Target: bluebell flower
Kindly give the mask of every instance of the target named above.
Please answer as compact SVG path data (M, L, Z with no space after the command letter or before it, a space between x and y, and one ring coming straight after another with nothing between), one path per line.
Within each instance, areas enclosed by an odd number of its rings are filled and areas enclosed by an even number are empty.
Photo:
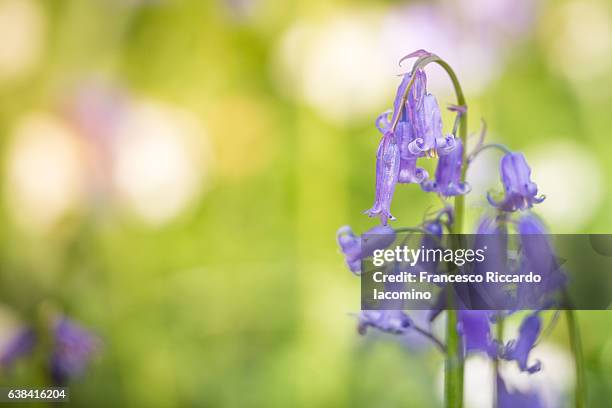
M374 250L387 248L395 239L395 232L391 227L379 225L370 229L360 237L355 234L350 226L344 226L339 229L337 233L337 241L340 248L345 257L346 264L352 272L358 275L361 273L361 260L373 254Z
M363 310L359 315L358 330L360 334L365 334L369 326L383 332L394 334L402 334L407 332L413 324L409 316L404 312L400 310Z
M418 184L426 180L429 176L426 170L417 166L418 156L410 153L408 145L412 139L412 126L407 122L403 121L398 123L396 134L400 142L400 171L398 177L398 183L414 183Z
M427 171L421 167L417 167L417 158L418 157L414 156L406 159L401 158L400 165L400 171L398 177L398 183L412 183L419 184L426 180L429 176Z
M458 316L458 325L457 330L462 336L464 349L466 354L472 352L483 352L492 358L496 358L498 353L498 345L491 333L490 327L491 319L491 312L483 310L459 310L457 314Z
M496 408L544 408L544 403L538 394L534 392L530 392L524 393L519 391L511 392L507 389L506 385L502 378L498 374L497 379L497 401Z
M361 272L361 249L360 238L356 235L355 235L350 226L342 226L337 233L337 241L343 254L344 254L346 263L350 270L352 272L357 274Z
M391 132L393 123L398 122L406 122L406 113L405 108L408 102L402 104L403 97L410 82L412 77L409 73L403 75L402 80L398 88L394 99L393 110L389 110L384 112L378 116L375 122L377 129L384 135ZM415 85L414 83L408 96L408 100L410 100L415 91Z
M379 216L382 225L387 225L389 219L395 219L390 212L391 202L394 194L395 186L398 180L400 165L400 152L393 133L387 131L383 136L378 147L376 165L376 188L375 201L373 207L366 212L371 217Z
M471 285L470 299L472 308L484 310L506 308L512 300L506 289L506 284L502 283L488 282L485 278L487 272L491 271L495 271L502 275L506 273L508 268L508 235L507 230L501 221L496 217L483 216L478 225L473 245L474 250L481 249L487 247L486 254L482 262L478 262L473 265L473 274L483 276L483 282Z
M495 201L489 193L486 197L491 205L504 211L512 212L519 210L524 210L532 207L534 203L541 203L546 197L537 195L538 191L537 185L531 181L531 170L527 163L523 154L519 153L508 153L502 158L500 167L501 177L505 192L505 197L500 201Z
M438 156L444 156L450 153L457 148L460 139L456 138L453 134L447 134L445 137L436 138L435 145L435 151Z
M410 124L412 130L410 133L411 139L407 141L406 146L410 154L420 156L427 152L435 147L435 133L438 129L441 136L442 128L441 118L435 97L427 93L427 78L425 73L421 68L414 73L415 77L407 99L405 120ZM437 116L434 109L437 108ZM439 123L433 123L438 119ZM426 99L428 100L426 108Z
M456 142L456 148L449 153L440 157L437 166L435 176L435 180L427 180L421 184L424 191L431 192L436 192L445 197L467 194L471 189L467 183L461 181L462 163L462 157L463 147L459 138Z
M417 158L427 155L441 156L448 154L456 148L456 140L454 136L450 135L443 136L440 110L435 97L426 91L427 80L425 72L419 68L414 74L414 81L403 106L402 98L412 77L410 73L404 75L395 97L393 111L384 112L376 119L376 126L383 135L391 133L392 124L397 122L394 134L396 143L400 146L400 171L397 182L402 183L420 183L428 178L428 174L423 168L417 167Z
M541 369L541 362L537 361L532 365L528 364L529 355L537 340L541 330L541 319L538 312L531 314L524 319L519 330L519 339L508 342L503 353L503 359L510 361L516 361L521 371L525 371L529 373L535 373Z
M30 328L23 328L10 340L4 350L0 354L0 366L6 370L10 369L18 359L31 353L36 343L36 333Z
M521 258L520 273L525 274L532 272L541 275L541 283L523 283L518 285L517 296L523 307L535 309L539 309L550 306L551 299L555 294L567 281L567 277L564 273L547 235L547 230L538 218L530 212L519 219L518 224L519 237L521 244Z
M435 97L427 92L427 78L424 70L418 69L415 73L414 82L409 92L405 107L405 114L400 117L400 123L404 123L404 131L397 133L401 149L402 157L407 159L414 156L419 157L432 154L443 155L450 153L455 147L455 137L443 135L443 128L439 106ZM404 78L410 79L409 73Z
M446 155L456 148L456 139L451 135L443 135L441 115L440 110L435 97L431 94L427 94L422 97L422 103L416 102L415 106L411 106L409 101L407 111L411 116L410 118L413 129L411 134L412 138L407 145L409 153L416 156L431 155L433 150L438 155Z
M82 375L91 360L100 347L100 340L90 332L74 322L64 317L59 319L54 328L53 337L54 343L50 363L50 367L51 375L55 384L61 385L66 384L68 380Z

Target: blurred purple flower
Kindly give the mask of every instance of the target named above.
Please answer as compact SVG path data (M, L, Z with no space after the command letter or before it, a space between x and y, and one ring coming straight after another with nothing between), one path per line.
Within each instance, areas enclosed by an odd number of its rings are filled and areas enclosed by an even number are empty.
M404 312L400 310L365 310L360 312L359 317L358 330L360 334L365 334L368 327L371 327L387 333L396 334L405 334L413 324L409 316Z
M343 254L344 254L347 265L352 272L359 275L361 271L361 260L373 254L374 250L388 247L395 239L395 232L391 227L379 225L370 229L360 237L353 232L350 226L344 226L339 229L337 233L337 241Z
M484 277L488 271L495 271L503 275L508 271L508 234L505 226L501 224L499 219L487 216L483 216L478 225L474 239L474 250L487 247L487 254L482 262L479 262L474 265L474 274L479 275ZM504 306L511 300L505 288L506 284L500 283L488 282L485 278L482 283L473 285L470 294L471 308L484 310L505 308Z
M84 372L87 366L100 347L100 340L94 335L74 322L66 318L61 318L56 324L54 330L54 346L50 363L50 370L54 383L59 385L66 384L69 379L81 376Z
M430 221L426 221L423 225L423 229L429 234L433 236L438 238L442 237L443 231L443 227L441 221L442 220L436 219ZM425 246L425 248L430 248L429 246Z
M72 98L66 110L67 115L85 136L91 138L94 143L104 146L111 142L117 125L124 119L129 101L129 97L126 91L118 86L113 86L99 82L91 81L80 86Z
M406 49L423 48L435 50L436 54L444 57L461 77L464 90L469 91L481 91L489 81L497 76L502 61L500 57L506 44L498 44L489 36L474 33L471 26L464 25L457 17L457 11L447 6L449 1L437 2L426 2L421 1L404 3L390 9L385 19L383 27L383 46L390 58L400 53L404 53ZM428 75L436 89L435 93L442 92L447 92L445 73L440 70L431 70Z
M342 226L337 233L337 241L340 248L345 257L346 262L351 272L358 274L361 272L361 249L360 238L356 235L355 235L350 226Z
M31 353L36 343L36 334L31 328L27 328L22 329L11 339L6 347L0 355L0 365L3 369L8 370L14 365L15 361L24 356Z
M508 153L502 159L500 169L502 182L504 186L505 193L505 197L502 201L498 202L493 199L489 193L486 197L491 205L504 211L512 212L518 210L524 210L532 207L534 203L540 203L544 200L545 196L537 196L537 185L530 180L531 170L527 163L523 154L519 153Z
M490 331L491 315L489 311L479 310L458 310L458 331L463 337L463 341L465 353L476 352L484 352L491 358L496 358L498 353L498 344L493 338Z
M462 158L463 147L459 138L456 142L456 148L446 155L440 157L437 166L435 176L435 180L427 180L421 184L424 191L431 192L436 192L441 195L446 197L466 194L471 190L467 183L461 182Z
M489 37L497 43L507 47L523 37L530 31L537 19L538 2L531 0L498 0L494 1L484 0L460 0L453 3L453 12L458 12L463 18L463 25L468 27L476 34Z
M521 273L526 274L532 272L541 275L541 282L536 284L532 283L523 283L518 286L517 298L526 306L530 308L539 308L550 307L550 297L567 282L567 278L563 271L559 260L556 256L547 234L548 232L539 219L531 213L526 213L518 222L518 229L521 245Z
M498 374L497 379L497 408L544 408L544 405L540 397L534 392L525 393L517 392L510 393L505 384L502 378Z
M528 362L529 354L537 340L541 330L541 320L537 312L526 317L523 321L520 328L518 339L508 342L503 353L503 359L510 361L516 361L521 371L526 371L531 374L541 370L541 362L537 361L532 365L528 367Z

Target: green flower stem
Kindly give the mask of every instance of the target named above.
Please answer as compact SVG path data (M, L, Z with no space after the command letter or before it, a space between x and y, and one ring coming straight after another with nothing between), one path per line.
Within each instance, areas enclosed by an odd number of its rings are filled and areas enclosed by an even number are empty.
M451 310L454 300L449 290L447 321L445 376L445 400L447 408L463 408L463 386L464 368L463 349L460 336L457 331L457 310ZM429 63L437 63L447 72L455 90L458 106L466 106L465 98L456 74L447 63L435 54L430 54L419 57L413 66L411 78L400 101L400 107L404 107L410 90L414 82L416 70L425 68ZM461 234L463 227L465 200L463 195L455 196L454 208L455 220L451 230L452 234ZM462 168L461 181L465 182L466 166L467 162L466 158L467 124L467 112L461 114L458 133L463 145L462 158L463 164ZM401 115L398 114L391 126L391 131L395 131Z
M499 402L498 393L497 378L499 374L500 361L496 358L494 361L493 386L494 392L494 396L493 407L498 408L498 400ZM496 328L497 330L496 337L499 343L499 344L503 344L504 340L504 318L501 312L497 316L497 321Z
M575 364L576 385L575 396L575 408L586 408L587 395L586 384L586 377L583 352L582 349L580 333L575 311L569 309L565 311L567 323L570 345Z
M463 405L463 378L464 364L461 349L461 342L457 330L457 312L454 310L447 310L447 350L445 366L445 399L447 408L461 408Z
M457 311L448 309L447 314L447 353L445 386L447 406L449 408L461 408L463 405L463 390L464 362L461 341L457 331ZM455 219L451 229L452 233L457 234L462 233L463 226L465 202L464 195L459 195L455 197L454 209ZM457 105L462 106L466 106L465 98L457 77L455 73L449 65L444 61L439 58L433 61L439 64L448 74L453 84L457 99ZM464 182L466 173L466 162L467 120L467 112L461 114L458 133L463 145L462 158L463 164L462 168L461 181Z
M467 148L467 111L460 116L459 130L458 134L463 144L462 158L463 164L462 168L461 181L465 182L467 166L466 154ZM444 61L438 58L434 61L439 64L449 75L455 91L457 99L457 105L462 106L466 106L465 98L460 84L456 75L450 66ZM464 215L465 199L465 195L459 195L455 197L455 219L452 232L458 234L462 232L463 228Z

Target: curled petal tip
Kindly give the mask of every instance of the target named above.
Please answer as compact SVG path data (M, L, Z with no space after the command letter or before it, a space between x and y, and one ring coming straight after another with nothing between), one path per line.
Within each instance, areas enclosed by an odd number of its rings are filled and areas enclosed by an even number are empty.
M408 145L408 150L411 155L415 155L416 156L420 155L426 150L427 150L425 142L423 138L416 138L415 140L411 141Z
M402 62L406 60L405 59L426 57L434 55L434 54L427 51L423 49L419 49L403 57L399 60L399 64L401 67Z
M384 134L390 130L391 124L389 119L392 112L391 110L387 110L379 115L376 120L375 124L378 130L383 134Z

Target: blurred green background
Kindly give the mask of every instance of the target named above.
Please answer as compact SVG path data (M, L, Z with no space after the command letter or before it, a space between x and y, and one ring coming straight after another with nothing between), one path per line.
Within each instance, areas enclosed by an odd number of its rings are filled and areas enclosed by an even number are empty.
M345 268L334 239L337 228L346 223L361 232L377 223L361 213L373 202L375 151L379 137L372 121L391 105L398 77L410 67L396 64L401 56L423 47L447 59L457 70L468 98L470 133L478 134L485 118L489 138L525 152L533 169L533 178L548 200L537 209L554 233L612 231L612 195L609 188L612 115L612 5L609 1L449 0L421 2L300 0L288 2L269 0L0 0L0 243L0 350L22 325L40 325L50 309L65 314L102 337L105 346L84 377L71 384L72 404L87 406L329 407L344 406L439 406L443 357L416 338L404 341L376 335L357 336L353 314L359 307L359 282ZM563 318L537 351L545 369L530 378L514 374L514 385L541 390L552 408L569 402L574 379ZM606 407L612 397L612 314L605 312L580 312L592 405ZM484 192L498 185L496 155L483 156L468 174L473 187L468 226L485 207ZM435 202L416 186L401 186L392 208L400 226L419 222ZM31 386L48 385L42 357L22 358L12 371L0 372L0 384ZM467 407L488 407L488 363L476 357L468 361ZM443 107L453 102L450 85L441 72L432 67L428 85ZM446 115L445 128L450 129L453 117Z

